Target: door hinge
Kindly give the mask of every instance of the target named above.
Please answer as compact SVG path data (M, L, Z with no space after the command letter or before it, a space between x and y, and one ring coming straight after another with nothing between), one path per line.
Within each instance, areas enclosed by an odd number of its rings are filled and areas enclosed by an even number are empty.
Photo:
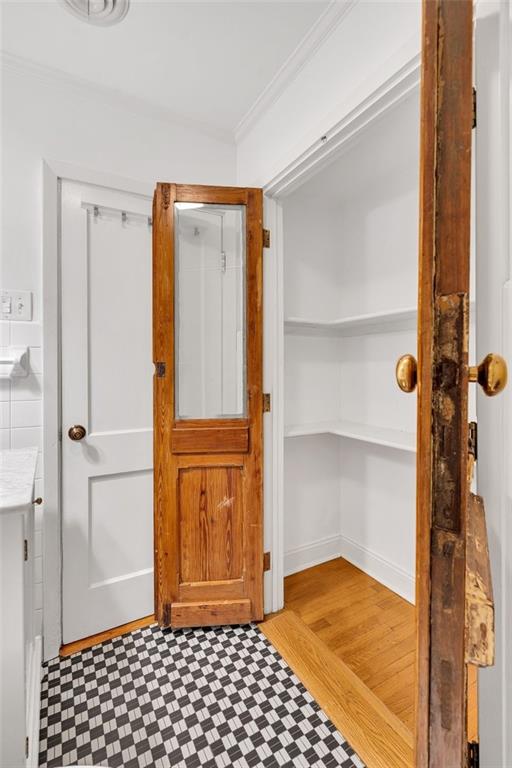
M26 736L25 743L25 758L28 759L29 755L29 738L30 737Z
M264 572L270 571L271 569L271 553L269 552L265 552L263 558L263 568Z
M469 423L468 442L468 448L469 454L473 456L474 460L477 461L478 455L478 431L477 422L473 421Z
M24 539L23 547L24 561L28 561L28 540L26 539Z
M271 240L271 234L269 229L264 228L263 231L263 247L266 248L270 248Z
M468 768L479 768L479 742L468 742L468 748L467 752L468 756Z
M475 87L473 87L472 92L472 129L476 128L477 122L477 92Z
M166 371L166 366L165 362L156 362L154 363L155 367L155 373L156 377L161 378L165 377Z
M269 393L263 393L263 413L267 413L271 411L271 394Z

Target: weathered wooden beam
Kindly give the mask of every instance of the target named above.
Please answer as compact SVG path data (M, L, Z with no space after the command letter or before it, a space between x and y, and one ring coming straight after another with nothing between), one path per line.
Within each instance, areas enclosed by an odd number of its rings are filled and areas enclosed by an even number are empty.
M482 497L470 493L468 509L466 549L466 601L465 634L466 662L481 667L493 666L495 657L495 632L493 591L484 504Z

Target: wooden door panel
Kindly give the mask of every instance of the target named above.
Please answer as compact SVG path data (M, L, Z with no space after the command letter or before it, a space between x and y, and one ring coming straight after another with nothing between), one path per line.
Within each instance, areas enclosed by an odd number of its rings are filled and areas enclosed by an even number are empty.
M247 453L249 449L249 427L244 425L238 426L218 426L194 428L189 428L183 425L176 425L172 432L172 441L171 446L172 452L176 454L205 453Z
M241 581L243 568L244 467L222 466L209 467L208 466L181 468L178 475L178 495L180 542L180 583L197 584L237 579Z
M171 611L171 625L176 628L183 627L196 627L229 624L246 624L252 620L253 612L250 599L203 601L182 603L177 602L172 604Z
M154 381L155 456L155 614L160 625L178 627L248 622L263 619L262 405L262 191L255 189L158 184L154 200L153 252L154 258L154 361L157 369ZM235 359L237 388L228 383L226 400L223 386ZM220 212L232 225L221 224L218 252L214 223ZM179 347L198 332L197 344L187 347L182 364ZM182 365L200 371L186 379L189 387L183 390ZM219 325L222 336L219 345L211 330ZM233 221L244 222L233 237ZM206 307L214 308L213 320L207 313ZM232 352L225 369L226 349ZM232 275L243 273L241 284ZM221 371L221 386L214 376ZM232 302L230 291L239 289ZM200 288L195 296L195 279Z

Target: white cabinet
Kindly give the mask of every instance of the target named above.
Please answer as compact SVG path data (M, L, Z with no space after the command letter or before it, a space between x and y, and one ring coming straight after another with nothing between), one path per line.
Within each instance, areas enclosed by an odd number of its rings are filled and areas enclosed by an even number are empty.
M38 760L38 736L41 651L41 639L34 634L33 594L34 590L33 565L33 548L34 526L33 496L37 449L6 450L0 452L0 766L15 768L28 765L36 767Z

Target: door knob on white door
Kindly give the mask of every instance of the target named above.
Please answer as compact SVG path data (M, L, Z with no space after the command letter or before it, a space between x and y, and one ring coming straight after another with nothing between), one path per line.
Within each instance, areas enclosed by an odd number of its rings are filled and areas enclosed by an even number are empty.
M85 437L86 433L86 429L81 425L73 425L68 431L68 435L71 440L76 441L80 441Z

